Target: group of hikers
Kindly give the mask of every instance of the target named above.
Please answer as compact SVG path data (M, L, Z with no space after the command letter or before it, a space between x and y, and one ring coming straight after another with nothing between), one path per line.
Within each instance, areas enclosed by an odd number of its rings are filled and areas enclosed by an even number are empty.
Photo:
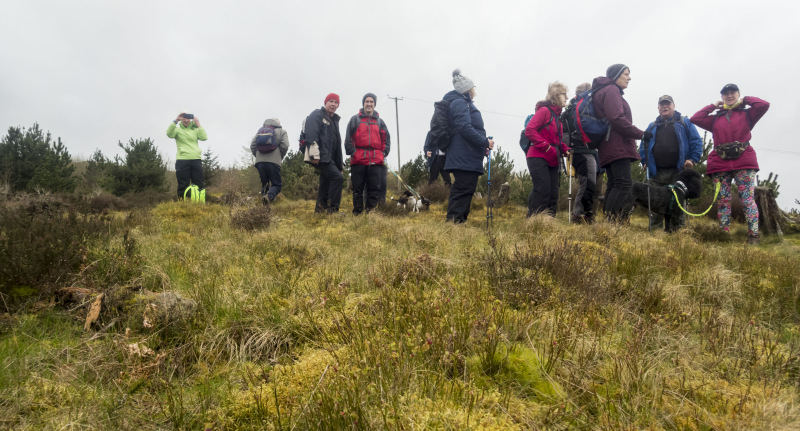
M544 213L555 216L559 185L559 161L570 157L579 185L571 217L574 222L592 223L595 218L594 207L599 195L598 179L605 173L607 184L602 210L610 222L625 223L630 213L632 182L631 165L638 160L643 165L651 185L667 185L673 183L682 169L693 168L703 154L703 143L696 126L712 133L714 148L708 155L706 172L720 187L718 206L719 226L725 232L729 232L731 216L731 184L735 179L748 226L748 243L759 243L758 211L754 198L756 173L759 169L755 150L750 144L751 130L769 108L768 102L753 96L741 97L738 85L726 84L720 91L721 99L702 108L689 118L676 111L674 98L666 94L657 99L658 117L643 130L633 125L631 109L623 95L631 80L630 68L623 64L614 64L592 82L578 85L573 98L568 102L568 87L560 82L549 83L546 98L536 104L535 112L525 120L523 136L530 142L525 147L527 163L533 185L528 201L527 216ZM444 146L433 130L428 134L424 148L430 172L429 184L441 176L449 192L446 220L455 223L466 223L479 178L484 172L484 159L494 147L493 138L487 135L481 113L475 106L476 88L474 82L456 69L452 75L453 90L445 94L441 103L448 131ZM347 122L344 145L345 153L350 159L354 214L370 211L385 200L387 175L385 160L390 150L390 133L375 108L378 98L371 92L362 96L362 109ZM331 93L326 96L322 107L313 111L304 121L300 137L300 148L305 160L319 171L320 180L315 212L334 213L339 211L344 180L344 155L337 111L340 101L339 95ZM281 191L280 165L289 148L289 137L277 118L265 120L250 145L262 183L262 198L265 204L271 203ZM176 172L179 198L183 198L190 183L202 190L204 186L198 140L206 140L208 135L195 116L183 111L168 128L167 136L177 142ZM571 131L565 113L585 101L592 106L595 118L608 124L606 135L591 146L585 133ZM653 214L650 226L663 225L663 218ZM670 232L676 226L663 226ZM683 219L671 223L685 223Z

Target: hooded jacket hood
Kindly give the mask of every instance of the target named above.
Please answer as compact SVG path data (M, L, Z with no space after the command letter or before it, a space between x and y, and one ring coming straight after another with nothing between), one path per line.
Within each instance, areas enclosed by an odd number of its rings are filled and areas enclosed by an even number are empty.
M279 127L280 129L281 125L279 119L273 118L269 119L266 119L263 124L264 127L270 126L271 127Z
M543 100L536 103L535 110L538 110L543 107L548 107L553 110L556 114L560 114L560 113L562 109L561 107L547 100Z
M592 91L596 91L600 86L606 86L611 84L615 85L618 90L619 90L621 94L625 94L624 93L623 89L616 85L615 81L609 78L605 77L598 77L593 80L592 87Z

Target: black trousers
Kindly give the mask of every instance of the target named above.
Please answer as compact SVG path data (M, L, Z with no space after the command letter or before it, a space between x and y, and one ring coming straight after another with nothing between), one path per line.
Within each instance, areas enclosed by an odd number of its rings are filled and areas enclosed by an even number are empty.
M610 221L626 222L628 218L631 205L631 196L632 186L631 167L632 159L619 159L605 166L606 174L608 180L604 203L604 212Z
M650 214L650 227L658 229L663 227L667 232L671 232L680 228L685 227L686 221L686 216L682 211L678 220L674 220L671 218L665 223L665 216L662 214L654 213ZM650 185L663 186L670 185L676 181L679 171L676 167L668 168L663 168L657 167L657 171L656 176L649 179ZM685 205L685 199L680 205Z
M468 171L457 170L453 170L452 173L455 179L451 187L448 202L447 221L452 221L455 223L465 223L470 212L471 199L474 194L477 187L477 183L481 173Z
M385 203L386 201L388 173L388 166L384 164L385 165L377 165L381 167L380 180L380 189L378 197L378 203Z
M258 162L255 166L259 174L262 186L261 194L266 196L271 203L282 190L281 171L281 166L270 162Z
M444 171L444 168L446 160L446 155L436 155L438 156L433 156L434 158L431 164L430 169L430 173L429 177L428 184L433 184L437 179L440 174L446 187L451 187L451 181L450 174Z
M597 168L595 156L590 154L574 154L572 160L572 164L578 177L579 183L579 188L575 198L576 202L574 208L573 214L576 216L582 216L586 213L592 213L594 201L597 193L597 186L596 182L597 174Z
M366 198L366 211L369 212L378 205L381 186L381 177L384 172L383 165L351 165L351 177L353 192L353 213L357 215L362 213L365 208L365 196Z
M322 213L322 212L331 213L338 212L341 200L341 196L343 183L343 176L334 163L319 163L320 176L318 192L318 198L316 203L315 212Z
M205 189L202 166L202 161L199 159L193 159L191 160L176 160L175 166L176 172L176 177L178 184L177 193L179 199L183 199L185 190L189 187L190 183L196 185L200 189Z
M533 187L528 198L528 216L546 211L550 216L555 216L559 190L559 169L558 165L551 167L543 158L535 157L530 157L526 159L533 184Z

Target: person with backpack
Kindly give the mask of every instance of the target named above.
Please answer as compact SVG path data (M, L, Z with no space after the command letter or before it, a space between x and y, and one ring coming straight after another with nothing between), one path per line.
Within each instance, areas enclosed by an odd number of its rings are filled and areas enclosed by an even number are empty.
M385 164L384 159L389 154L390 146L390 136L386 125L375 109L377 98L374 94L368 93L362 97L362 109L350 119L346 133L345 146L346 154L350 156L351 176L353 192L353 214L358 215L365 211L364 198L364 192L366 188L366 211L369 212L378 205L381 186L381 176L385 176L383 168Z
M715 184L721 183L718 205L718 215L720 228L726 233L730 232L731 203L731 184L734 179L737 183L739 196L744 208L744 213L748 226L747 244L757 245L761 242L758 227L759 213L754 198L754 188L759 167L755 150L751 144L751 130L770 107L769 103L757 97L749 96L740 99L740 92L737 84L726 84L721 91L722 99L703 108L691 117L691 122L699 127L712 133L714 148L708 155L706 174L711 176Z
M169 126L166 132L168 138L175 139L177 147L177 153L175 166L176 172L178 200L183 200L186 190L190 184L196 185L204 201L205 189L200 147L198 141L207 141L207 131L200 125L198 117L183 111L178 116Z
M639 154L642 159L641 163L648 173L649 184L659 186L666 186L672 184L676 181L679 172L685 168L693 168L699 161L703 151L703 142L695 126L685 117L675 110L674 99L668 95L663 95L658 100L658 108L659 116L647 127L639 147ZM669 225L665 225L665 218L663 214L650 213L650 228L664 228L666 232L671 232L685 225L685 214L681 213L679 220L670 219Z
M609 221L623 223L627 222L631 203L630 195L632 190L631 163L640 159L635 141L643 138L644 132L632 124L632 110L623 95L631 80L629 67L623 64L614 64L607 69L606 76L595 78L592 83L593 107L598 118L606 119L610 127L607 133L607 137L600 142L598 147L599 165L606 169L607 187L604 202L604 212Z
M339 128L340 117L335 113L339 106L340 98L337 94L331 93L326 96L323 107L312 112L306 119L302 137L303 147L313 149L314 156L308 161L319 170L320 176L317 202L315 206L315 213L335 213L339 211L343 182L343 164L342 143Z
M453 174L454 180L450 189L446 219L457 224L466 223L470 210L471 201L477 187L478 179L484 173L483 160L494 146L494 140L487 138L481 113L474 105L473 101L476 95L475 85L472 80L461 74L460 69L455 69L452 74L454 90L445 94L443 101L448 110L448 125L452 133L446 148L447 154L444 169Z
M539 101L536 105L535 113L525 127L525 135L531 142L526 154L527 165L533 182L533 187L529 195L527 217L544 212L555 218L559 189L559 164L560 158L566 157L570 148L562 142L563 127L560 118L562 108L567 104L567 86L557 81L549 85L545 100Z
M440 175L441 176L445 187L450 190L451 184L450 174L444 170L444 168L446 161L446 152L439 149L433 142L432 138L432 134L429 130L424 145L424 150L426 157L427 166L429 173L428 185L433 184Z
M258 171L262 186L261 192L262 201L265 205L273 202L282 189L281 172L281 163L289 148L289 141L288 134L281 126L279 119L272 118L266 120L251 141L250 148L255 160L255 167Z
M572 164L579 186L574 199L575 203L571 217L573 223L593 223L594 217L593 207L599 191L598 184L599 175L597 160L597 151L589 148L579 134L569 130L569 123L562 112L562 122L565 126L566 140L573 152ZM575 97L569 101L568 107L576 104L578 99L581 94L591 90L591 83L582 83L576 87Z

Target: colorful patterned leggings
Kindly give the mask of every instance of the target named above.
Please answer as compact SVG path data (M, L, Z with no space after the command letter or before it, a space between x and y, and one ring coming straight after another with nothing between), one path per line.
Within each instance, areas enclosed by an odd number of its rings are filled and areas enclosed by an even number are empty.
M732 180L736 181L740 200L744 208L744 214L748 224L749 233L752 235L758 235L758 225L759 215L757 206L754 199L754 190L756 178L756 170L749 169L747 170L742 170L723 172L712 174L714 184L721 180L721 185L719 194L718 213L719 222L720 226L725 232L729 232L729 228L731 216L731 188Z

